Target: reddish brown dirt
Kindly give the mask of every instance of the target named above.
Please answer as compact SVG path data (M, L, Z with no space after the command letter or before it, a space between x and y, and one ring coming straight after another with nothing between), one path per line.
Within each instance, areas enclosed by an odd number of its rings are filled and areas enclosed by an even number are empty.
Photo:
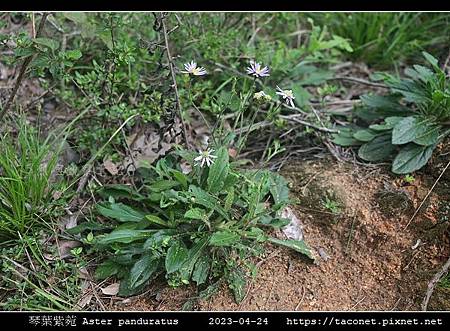
M445 231L439 228L428 230L437 222L436 211L442 197L435 195L405 230L405 228L414 210L423 199L432 183L424 180L417 176L414 184L410 185L384 174L379 170L369 170L326 161L290 165L283 170L283 174L292 184L293 207L304 224L305 239L319 258L315 264L307 261L297 254L277 247L268 246L266 256L262 258L259 273L250 286L243 302L236 304L226 286L208 301L201 302L193 309L206 310L418 310L429 280L448 257L449 247ZM180 310L187 299L195 294L193 289L171 289L159 286L160 291L152 288L144 295L116 303L112 309L137 310ZM339 202L341 210L340 215L334 215L322 205L326 195ZM327 253L328 259L319 257L318 249ZM430 309L449 309L450 307L434 306L432 301ZM420 238L421 242L416 249L411 249Z

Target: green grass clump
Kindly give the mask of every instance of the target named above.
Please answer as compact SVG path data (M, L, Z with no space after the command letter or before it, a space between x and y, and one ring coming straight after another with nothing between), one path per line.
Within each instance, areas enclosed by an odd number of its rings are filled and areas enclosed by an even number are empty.
M400 61L415 60L415 56L422 50L427 50L431 48L436 52L436 46L441 45L447 51L446 46L450 40L449 25L450 15L442 13L328 13L313 15L319 24L327 25L331 31L344 38L350 39L350 43L354 50L348 57L378 67L391 67Z
M42 222L40 216L46 209L51 193L50 179L56 167L59 147L54 145L49 138L44 141L41 140L37 131L22 119L18 123L18 132L16 138L9 132L0 137L0 237L5 240L18 238L20 234L25 234L36 223Z

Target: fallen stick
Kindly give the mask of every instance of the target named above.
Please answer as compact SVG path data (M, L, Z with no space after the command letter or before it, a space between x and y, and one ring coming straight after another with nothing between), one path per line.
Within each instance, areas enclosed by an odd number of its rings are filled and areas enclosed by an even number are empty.
M438 282L439 282L443 275L447 273L450 267L450 257L449 257L445 264L442 266L440 270L436 273L432 279L428 284L428 288L426 294L422 303L422 311L426 311L427 309L428 304L432 294Z
M450 166L450 162L448 162L446 166L441 173L423 200L410 219L406 225L403 230L406 230L415 217L418 213L423 205L430 195L441 178L449 167Z

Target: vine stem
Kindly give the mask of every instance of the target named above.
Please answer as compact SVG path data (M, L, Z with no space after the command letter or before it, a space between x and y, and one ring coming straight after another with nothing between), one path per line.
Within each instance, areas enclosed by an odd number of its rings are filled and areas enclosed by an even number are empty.
M12 91L4 107L0 113L0 122L1 124L5 115L9 110L17 93L21 83L25 75L25 73L35 54L33 54L25 58L20 69L19 75L16 81ZM36 33L36 38L40 37L43 31L45 23L49 13L43 13L38 29Z
M162 17L161 20L163 31L167 56L172 79L173 81L173 85L176 97L176 101L177 105L178 113L182 127L183 137L185 143L188 149L190 149L190 144L187 138L187 132L185 123L182 114L182 108L179 95L176 78L175 70L173 64L173 60L171 56L167 29L165 21L165 17Z

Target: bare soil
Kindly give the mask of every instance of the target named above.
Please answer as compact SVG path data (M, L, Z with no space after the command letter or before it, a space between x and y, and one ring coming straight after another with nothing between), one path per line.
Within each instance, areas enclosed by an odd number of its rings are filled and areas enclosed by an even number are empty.
M425 197L434 180L432 176L416 175L414 183L409 184L379 168L364 168L328 160L321 160L289 164L281 172L292 184L293 207L303 224L305 239L315 252L318 259L313 263L288 250L268 245L266 255L259 261L260 267L257 277L250 281L246 297L240 304L236 304L225 284L218 294L207 301L201 301L192 308L198 310L321 310L419 310L429 280L449 256L448 215L439 214L448 206L450 192L448 180L440 183L416 217L407 225L414 211ZM122 310L180 310L185 302L196 294L193 288L170 289L161 284L155 284L144 294L137 297L118 301L110 308ZM444 289L437 289L428 309L450 309L450 292ZM332 212L324 206L326 197L338 203L338 211Z

